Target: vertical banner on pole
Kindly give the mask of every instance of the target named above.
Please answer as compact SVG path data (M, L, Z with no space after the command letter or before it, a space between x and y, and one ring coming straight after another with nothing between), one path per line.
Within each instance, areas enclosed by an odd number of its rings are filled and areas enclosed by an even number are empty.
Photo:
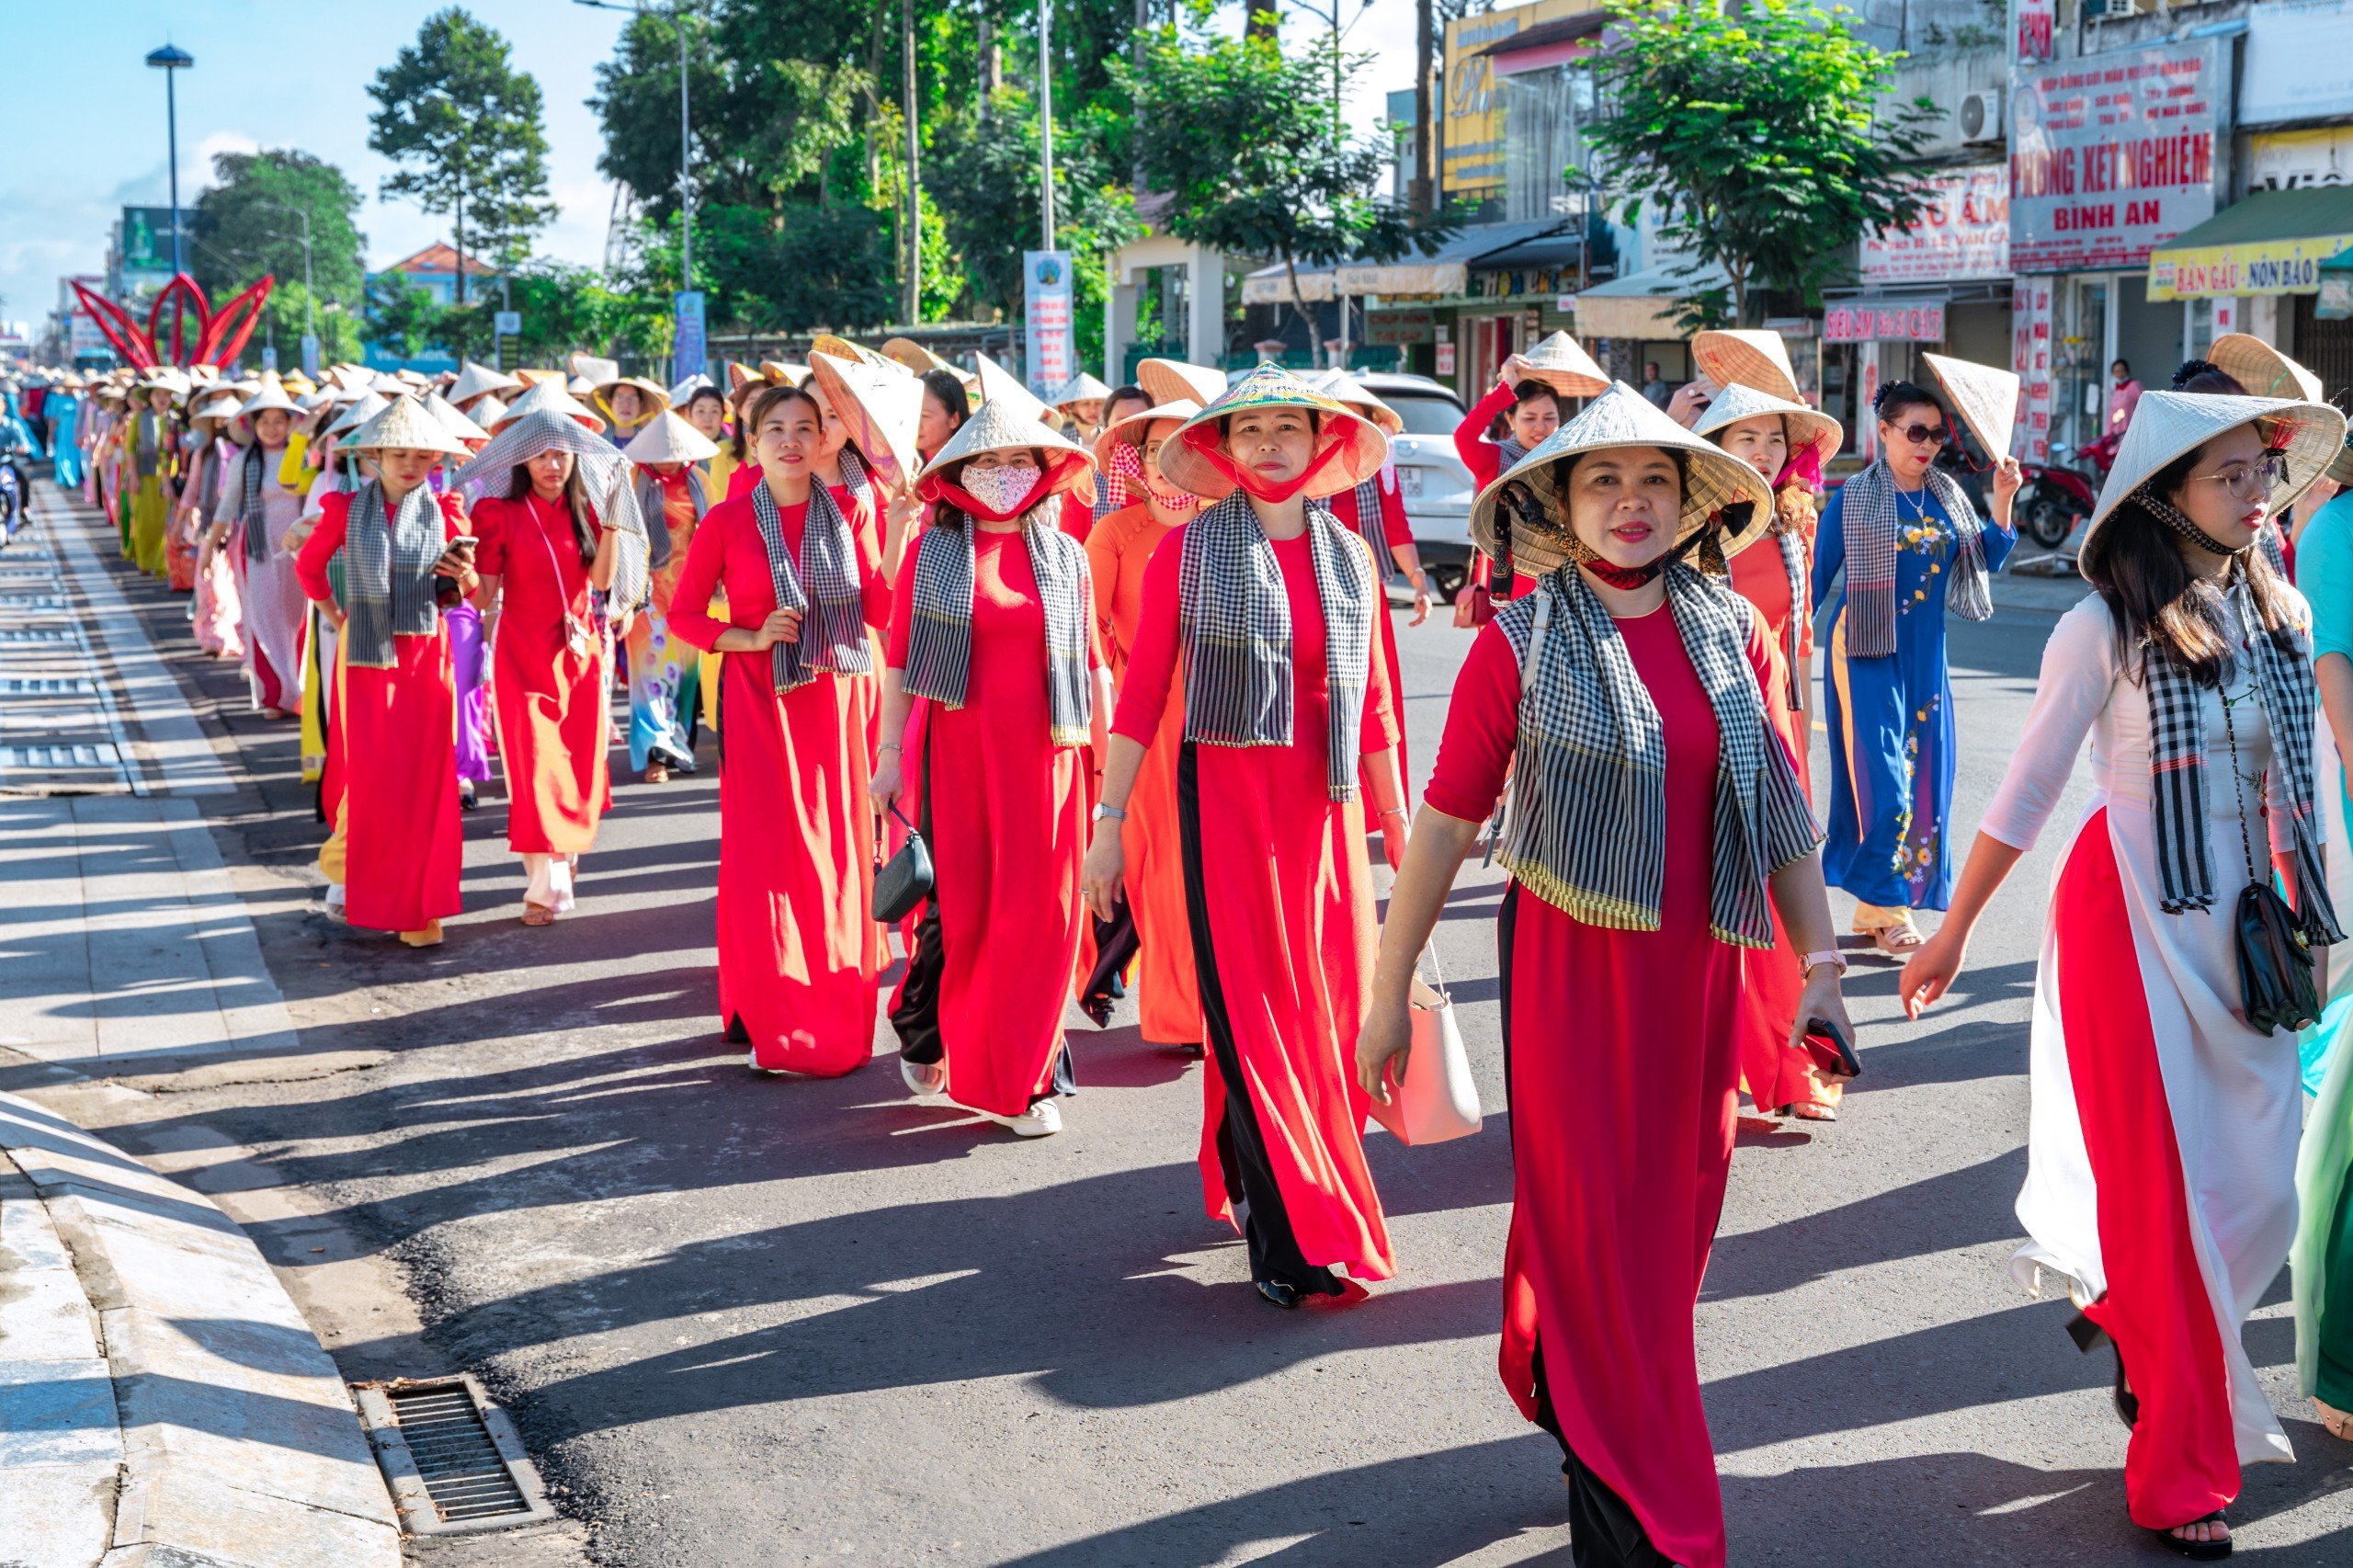
M1071 252L1063 251L1028 251L1024 253L1026 353L1025 380L1030 391L1042 399L1052 398L1075 374Z
M512 368L508 361L508 342L520 335L521 312L510 310L502 310L494 313L494 365L495 369L505 371Z
M674 382L704 371L709 359L705 326L705 295L698 290L675 293Z
M2013 369L2020 379L2020 400L2014 440L2015 455L2033 463L2048 462L2052 418L2052 301L2054 279L2049 276L2025 276L2015 279L2013 298Z
M321 340L315 333L305 333L301 339L301 362L304 375L315 381L321 373Z

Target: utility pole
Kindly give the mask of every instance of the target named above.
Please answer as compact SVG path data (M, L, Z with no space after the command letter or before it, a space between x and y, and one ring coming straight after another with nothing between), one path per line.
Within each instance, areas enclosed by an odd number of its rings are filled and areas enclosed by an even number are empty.
M182 221L177 182L176 72L194 65L193 56L169 44L144 56L146 65L165 71L167 86L167 147L169 185L172 217L172 258L175 276L184 271Z
M1055 204L1053 184L1053 140L1051 34L1051 0L1039 0L1040 62L1039 66L1041 148L1041 249L1051 252L1055 247Z
M688 40L683 6L674 3L671 18L676 28L679 47L680 108L680 159L679 187L682 210L682 235L681 291L692 290L692 227L694 220L694 190L691 171L690 124Z
M1417 214L1427 215L1435 211L1432 172L1434 167L1433 127L1434 20L1432 0L1416 0L1416 63L1415 115L1415 167L1407 186L1409 208Z
M921 304L921 233L919 182L919 146L916 90L916 43L914 17L914 0L902 0L904 58L903 97L905 124L906 234L906 263L902 310L907 325L919 324Z

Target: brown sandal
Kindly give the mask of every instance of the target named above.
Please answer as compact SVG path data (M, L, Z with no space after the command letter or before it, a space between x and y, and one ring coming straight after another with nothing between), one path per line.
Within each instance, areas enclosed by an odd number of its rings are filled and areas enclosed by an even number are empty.
M2353 1441L2353 1415L2315 1398L2313 1403L2323 1426L2334 1437L2341 1440Z
M658 761L650 763L642 774L642 782L651 785L666 783L670 781L671 774L666 765Z
M528 902L520 922L527 926L545 926L554 924L557 918L557 912L552 908Z

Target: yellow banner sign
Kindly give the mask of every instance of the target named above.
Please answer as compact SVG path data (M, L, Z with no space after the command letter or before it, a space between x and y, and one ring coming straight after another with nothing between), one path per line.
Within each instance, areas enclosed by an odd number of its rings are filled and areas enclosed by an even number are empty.
M2223 245L2155 250L2151 254L2147 294L2152 301L2317 293L2320 264L2353 246L2353 233L2332 235L2241 242Z

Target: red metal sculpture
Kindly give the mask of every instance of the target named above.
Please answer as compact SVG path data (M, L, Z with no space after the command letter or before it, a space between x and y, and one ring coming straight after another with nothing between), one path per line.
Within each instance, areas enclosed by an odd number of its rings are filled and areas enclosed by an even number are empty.
M214 312L194 278L179 272L156 295L143 327L119 304L75 281L72 285L84 309L119 354L135 369L147 369L162 363L224 365L233 361L248 341L274 284L274 277L266 276L233 297L222 309ZM159 351L159 338L167 307L172 314L168 353Z

